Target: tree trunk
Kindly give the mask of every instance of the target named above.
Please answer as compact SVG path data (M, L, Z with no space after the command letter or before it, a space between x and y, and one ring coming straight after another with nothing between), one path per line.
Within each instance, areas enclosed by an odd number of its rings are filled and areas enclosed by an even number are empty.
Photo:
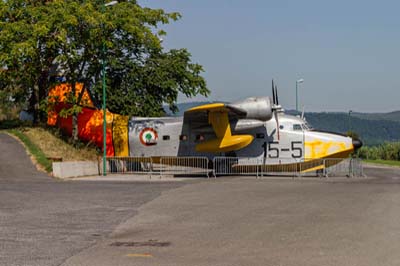
M71 86L72 100L73 98L72 105L73 110L72 119L72 137L75 144L78 140L78 129L79 131L78 124L78 114L76 110L77 101L76 100L76 83L74 82L72 82Z
M78 142L78 129L79 131L78 124L78 114L74 112L74 114L72 116L72 135L74 143Z
M29 112L31 112L33 116L33 124L36 125L38 124L40 120L39 113L39 98L38 91L39 89L37 85L34 85L33 90L30 97L29 102Z

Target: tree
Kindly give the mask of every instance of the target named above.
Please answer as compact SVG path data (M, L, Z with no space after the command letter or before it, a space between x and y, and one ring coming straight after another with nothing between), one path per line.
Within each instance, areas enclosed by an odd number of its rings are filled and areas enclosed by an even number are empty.
M30 100L30 107L36 110L39 102L45 99L49 88L55 81L50 77L59 72L72 87L72 91L68 98L72 107L63 113L76 118L80 110L82 93L76 96L75 88L76 82L82 82L94 99L100 100L102 96L101 83L103 58L108 63L106 67L108 106L111 111L129 115L159 115L162 109L162 104L167 103L172 110L176 110L176 102L179 92L189 97L199 94L206 96L209 92L202 74L203 70L201 66L191 62L189 52L185 49L164 51L159 38L167 33L157 28L162 25L181 18L179 13L167 13L160 9L153 9L142 7L135 1L120 1L117 5L105 7L103 1L90 0L72 1L31 1L9 0L0 2L1 29L0 44L0 62L14 78L14 85L23 87ZM77 139L77 124L74 118L74 135Z
M35 123L40 118L39 109L39 100L46 98L46 89L49 85L49 75L57 50L55 46L56 40L53 39L54 29L48 27L51 23L50 16L48 17L44 11L44 1L14 1L0 1L0 27L1 31L0 40L0 65L3 69L0 74L3 82L1 89L3 93L11 93L7 96L11 99L22 101L29 99L29 104L31 111L35 113ZM21 93L22 89L25 98L12 92Z

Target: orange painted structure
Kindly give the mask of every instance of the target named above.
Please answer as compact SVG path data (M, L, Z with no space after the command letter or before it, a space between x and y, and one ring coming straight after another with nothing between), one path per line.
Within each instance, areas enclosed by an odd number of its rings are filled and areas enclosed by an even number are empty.
M95 108L90 96L86 90L82 96L82 110L78 117L78 136L81 141L93 143L100 148L103 149L103 111ZM106 117L107 124L106 129L106 138L107 156L129 156L128 131L128 117L112 113L107 110ZM59 115L61 110L70 108L71 104L66 103L67 95L70 95L71 91L71 86L67 84L60 84L49 91L50 100L54 105L53 109L48 112L48 119L47 124L53 126L59 127L65 134L72 135L72 116L64 117ZM77 97L83 88L83 84L76 84L76 95Z

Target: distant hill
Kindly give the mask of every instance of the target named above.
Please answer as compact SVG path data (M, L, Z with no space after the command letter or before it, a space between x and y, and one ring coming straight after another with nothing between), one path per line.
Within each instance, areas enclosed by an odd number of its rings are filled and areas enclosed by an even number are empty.
M400 122L400 111L393 111L395 112L383 113L352 113L351 115L362 119L373 120L383 120Z
M319 129L343 133L349 131L350 129L358 134L365 144L370 145L375 145L380 144L386 141L400 141L400 122L391 120L392 116L385 117L385 114L378 114L382 117L379 119L374 119L378 116L368 116L371 114L359 114L360 116L355 117L351 114L350 120L348 113L305 113L306 120L316 129Z
M318 129L342 133L349 131L351 125L351 130L357 133L366 145L377 145L387 141L400 141L400 111L394 111L396 112L382 113L352 113L350 119L347 112L338 113L324 112L311 112L305 113L306 120L316 129ZM168 115L179 116L183 115L184 111L195 106L212 103L213 102L190 102L178 104L179 112L174 115L167 111ZM295 115L297 111L289 110L286 113Z

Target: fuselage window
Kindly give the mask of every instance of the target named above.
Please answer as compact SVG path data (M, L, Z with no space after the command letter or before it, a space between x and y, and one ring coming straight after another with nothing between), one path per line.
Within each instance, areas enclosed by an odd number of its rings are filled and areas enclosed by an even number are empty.
M187 135L180 135L179 139L182 141L187 141Z
M196 135L196 141L200 141L200 142L205 140L204 136L199 134L200 135Z
M163 140L170 140L170 136L168 135L164 135L163 138Z
M283 125L279 125L281 126L279 127L281 130L285 128L284 127Z
M293 126L293 130L296 131L301 131L302 129L301 125L299 124L294 124Z
M256 136L257 139L264 139L265 137L264 133L257 133Z

